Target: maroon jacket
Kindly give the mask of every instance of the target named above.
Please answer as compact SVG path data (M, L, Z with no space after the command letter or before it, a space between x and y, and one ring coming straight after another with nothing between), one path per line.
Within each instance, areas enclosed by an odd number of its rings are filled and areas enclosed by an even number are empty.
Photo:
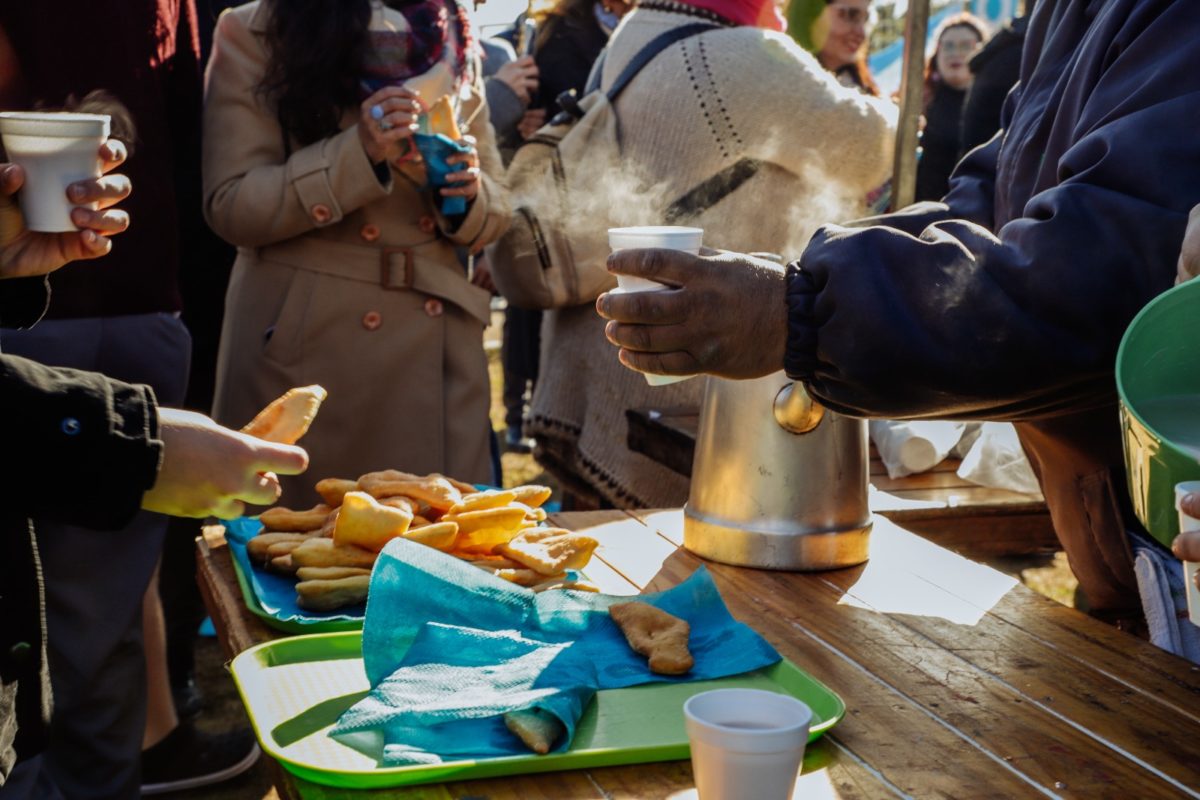
M45 2L0 2L0 24L16 53L20 71L18 85L1 87L11 107L61 107L71 95L79 98L98 88L110 92L130 110L137 130L133 156L121 170L131 178L135 191L121 206L131 214L132 227L117 240L111 254L100 263L82 262L63 268L51 277L53 296L46 318L66 318L180 311L181 253L195 252L191 242L204 233L200 207L200 123L202 87L194 0L52 0ZM203 275L203 264L193 267Z

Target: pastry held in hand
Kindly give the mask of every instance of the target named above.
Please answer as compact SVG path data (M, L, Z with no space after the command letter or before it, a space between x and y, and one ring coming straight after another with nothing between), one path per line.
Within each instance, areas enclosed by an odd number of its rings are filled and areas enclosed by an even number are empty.
M242 428L241 432L263 440L290 445L295 443L306 433L317 414L321 404L327 396L326 390L318 384L304 387L291 389L264 408L252 421Z
M609 608L610 616L621 630L632 649L648 658L650 671L666 675L680 675L689 671L695 663L688 647L690 628L687 622L647 603L637 602L618 603Z

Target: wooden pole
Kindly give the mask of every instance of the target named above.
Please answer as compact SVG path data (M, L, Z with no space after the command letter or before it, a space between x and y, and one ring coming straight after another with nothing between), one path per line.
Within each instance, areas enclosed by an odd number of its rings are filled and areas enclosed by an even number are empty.
M915 197L919 121L922 111L922 99L926 41L930 6L929 0L908 0L905 28L900 116L895 145L893 184L893 208L898 209L911 204Z

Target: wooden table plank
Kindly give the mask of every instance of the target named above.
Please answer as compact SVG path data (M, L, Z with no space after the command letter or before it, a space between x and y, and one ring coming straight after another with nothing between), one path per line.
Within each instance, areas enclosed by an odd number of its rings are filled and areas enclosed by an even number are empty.
M848 704L848 716L807 753L798 796L839 798L912 797L1199 797L1200 780L1200 669L1038 596L984 566L970 562L882 520L873 538L874 561L862 568L814 574L754 571L713 564L708 565L733 614L752 625L787 656L840 693ZM703 562L680 548L683 514L675 511L553 515L552 523L586 531L601 542L588 572L608 586L628 592L668 588L689 575ZM382 800L550 798L652 798L694 800L689 762L672 762L361 793ZM227 652L279 635L248 615L236 588L228 548L210 536L198 545L201 581ZM346 794L285 777L285 796L323 799Z
M770 601L822 583L839 601L833 612L796 622L801 630L876 674L890 676L895 690L958 731L970 730L973 743L995 758L1010 758L1024 776L1050 792L1059 783L1088 792L1108 793L1115 786L1138 786L1138 796L1178 796L1200 782L1200 763L1195 744L1200 738L1195 715L1146 695L1128 690L1122 683L987 613L996 598L1029 591L984 566L968 563L905 532L883 529L875 535L875 562L864 568L823 573L819 582L786 573L752 573L713 564L714 575L755 576L736 584L735 616L743 602L755 604L749 612L755 622L789 615L787 609ZM905 556L904 550L923 545L924 551ZM1022 731L1019 739L1011 736L1014 721ZM1070 780L1062 771L1063 764L1072 764ZM1084 625L1101 625L1076 613ZM1159 658L1187 663L1159 651Z

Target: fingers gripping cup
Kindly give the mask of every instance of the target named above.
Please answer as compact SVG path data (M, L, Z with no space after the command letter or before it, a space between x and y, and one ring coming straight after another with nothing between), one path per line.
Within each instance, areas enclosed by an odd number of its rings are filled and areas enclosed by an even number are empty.
M608 229L610 249L615 252L626 249L669 249L698 254L702 245L703 229L677 226L638 226ZM615 294L661 290L669 288L662 283L638 277L616 274L618 286L608 293ZM643 373L647 383L653 386L662 386L682 381L694 376L671 376Z
M41 232L68 232L78 230L71 220L72 205L67 198L67 187L76 181L101 177L99 149L110 134L110 117L106 115L41 112L0 112L0 135L9 160L25 170L25 181L19 193L20 207L28 229Z
M694 695L684 705L685 723L689 739L694 776L700 800L786 800L791 797L802 760L812 716L811 708L790 696L756 689L721 689Z

